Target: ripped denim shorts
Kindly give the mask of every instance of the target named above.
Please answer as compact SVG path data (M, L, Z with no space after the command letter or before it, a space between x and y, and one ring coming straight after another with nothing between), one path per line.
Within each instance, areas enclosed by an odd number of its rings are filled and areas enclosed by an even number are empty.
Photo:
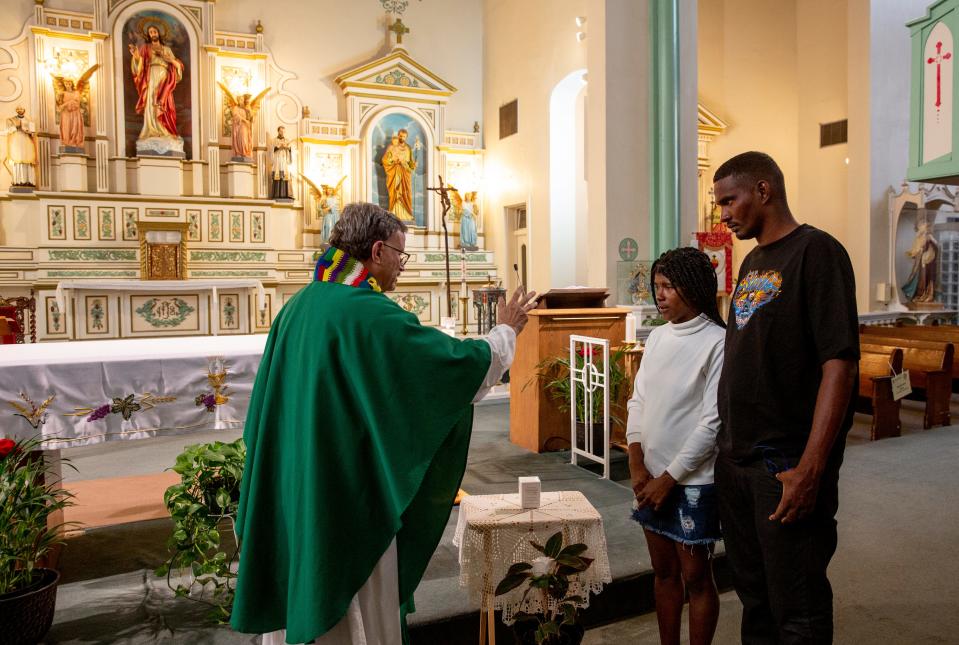
M715 484L683 486L676 484L659 512L654 511L651 505L637 510L634 498L632 518L646 529L665 536L680 543L689 545L714 543L722 538L718 510L718 502Z

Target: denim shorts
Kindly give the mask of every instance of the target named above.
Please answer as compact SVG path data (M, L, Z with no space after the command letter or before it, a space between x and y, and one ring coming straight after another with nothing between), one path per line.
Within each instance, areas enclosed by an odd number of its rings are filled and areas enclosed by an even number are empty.
M711 544L722 539L718 510L718 502L715 484L685 486L676 484L659 512L654 511L652 505L637 510L635 498L632 518L646 529L665 536L677 542L688 545L703 544Z

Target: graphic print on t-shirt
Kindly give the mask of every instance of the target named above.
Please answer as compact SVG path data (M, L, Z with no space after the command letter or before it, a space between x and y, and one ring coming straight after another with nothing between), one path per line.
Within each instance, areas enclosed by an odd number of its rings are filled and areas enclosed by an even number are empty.
M734 294L733 302L736 318L737 329L743 329L756 311L777 298L780 294L782 283L782 274L777 271L750 271L740 282Z

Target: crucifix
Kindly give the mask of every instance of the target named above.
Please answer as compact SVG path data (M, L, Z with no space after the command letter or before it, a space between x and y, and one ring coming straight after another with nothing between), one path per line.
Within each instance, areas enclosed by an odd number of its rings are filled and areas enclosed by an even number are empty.
M942 42L940 41L936 43L936 55L927 59L927 64L936 64L936 99L935 106L939 109L941 105L941 66L944 61L951 59L952 55L951 52L942 53Z
M410 29L404 25L401 18L397 18L389 28L388 31L392 32L397 37L397 45L401 45L402 41L403 35L409 33Z
M451 207L451 202L449 194L451 190L456 190L450 186L445 185L442 176L438 175L439 187L427 187L427 190L436 192L439 195L442 207L442 212L441 221L444 233L446 284L448 312L448 316L452 317L451 278L449 260L449 234L447 228L447 214Z

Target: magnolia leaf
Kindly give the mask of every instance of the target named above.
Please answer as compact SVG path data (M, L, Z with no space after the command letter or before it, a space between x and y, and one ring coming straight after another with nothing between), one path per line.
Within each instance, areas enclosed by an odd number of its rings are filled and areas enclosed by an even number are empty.
M533 541L530 541L531 546L536 550L540 552L545 554L545 547Z
M587 545L582 543L577 543L569 545L562 550L559 555L558 559L563 556L567 555L572 556L579 556L588 549Z
M512 565L507 572L507 576L513 575L521 572L530 570L533 566L531 564L523 562L519 562Z
M562 532L560 531L551 536L545 545L544 554L549 557L556 558L562 547Z
M494 595L498 596L506 593L518 587L529 578L529 574L525 573L519 573L521 574L510 575L506 576L498 585L495 590Z

